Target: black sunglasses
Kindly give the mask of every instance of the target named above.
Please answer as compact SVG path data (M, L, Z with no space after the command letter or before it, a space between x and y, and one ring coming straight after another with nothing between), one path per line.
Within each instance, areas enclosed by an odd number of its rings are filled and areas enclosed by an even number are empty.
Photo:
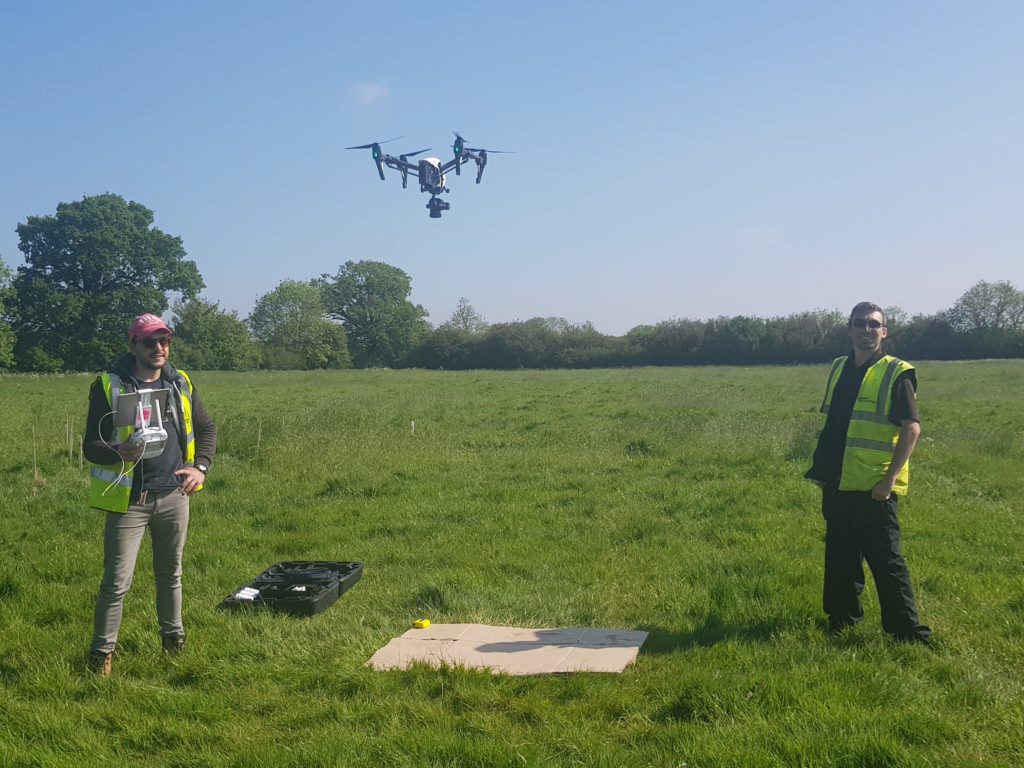
M875 330L883 327L883 324L875 319L856 318L851 321L852 326L859 329L862 329L866 327Z
M168 348L170 343L170 337L161 337L159 338L149 337L138 340L147 348L150 349L154 349L158 344L164 348Z

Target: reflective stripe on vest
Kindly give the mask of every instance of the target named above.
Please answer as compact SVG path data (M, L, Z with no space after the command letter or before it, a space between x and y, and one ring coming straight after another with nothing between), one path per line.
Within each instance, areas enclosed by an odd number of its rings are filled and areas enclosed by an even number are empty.
M893 453L895 447L894 443L880 441L863 438L851 437L847 437L846 444L848 447L861 448L888 453Z
M116 472L104 469L99 465L93 465L90 471L91 477L99 480L108 485L116 485L130 489L132 482L132 477L127 474L123 475L119 472Z
M889 421L888 414L891 406L893 385L898 375L914 369L910 364L891 356L884 356L866 371L854 404L846 436L839 490L870 491L888 470L901 428ZM827 414L839 379L848 359L844 357L834 361L829 377L822 412ZM906 462L894 482L893 491L899 494L906 494L910 467Z
M838 381L838 375L841 370L846 357L841 357L834 360L827 382L826 390L823 402L820 411L826 415L829 411L831 399L835 386Z

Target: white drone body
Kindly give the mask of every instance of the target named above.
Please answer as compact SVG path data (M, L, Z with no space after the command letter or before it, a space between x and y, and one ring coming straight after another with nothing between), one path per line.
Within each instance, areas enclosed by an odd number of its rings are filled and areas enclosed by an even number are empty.
M421 192L429 192L433 195L437 195L448 191L446 186L447 180L441 159L433 157L427 157L420 161L418 165L418 173Z
M155 457L161 455L166 445L167 433L162 424L162 414L158 403L154 408L151 395L155 390L138 390L139 400L136 408L135 429L129 439L129 443L143 446L143 459ZM152 417L154 411L156 416L154 425Z

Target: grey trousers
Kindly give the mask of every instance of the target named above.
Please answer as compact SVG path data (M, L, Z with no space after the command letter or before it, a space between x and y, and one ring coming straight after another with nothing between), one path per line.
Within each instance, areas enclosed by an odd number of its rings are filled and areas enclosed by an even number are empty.
M109 653L114 650L121 621L124 598L131 585L138 553L146 528L150 530L153 554L153 566L156 584L156 609L161 635L183 633L181 614L181 564L189 517L189 499L175 490L164 493L149 493L144 503L131 505L124 514L108 512L104 535L104 572L95 608L92 651Z

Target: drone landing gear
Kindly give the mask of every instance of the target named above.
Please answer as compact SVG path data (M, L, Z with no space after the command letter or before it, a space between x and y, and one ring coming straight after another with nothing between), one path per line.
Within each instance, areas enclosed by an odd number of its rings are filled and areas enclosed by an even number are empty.
M435 196L432 196L426 206L429 209L429 218L441 218L442 212L450 209L450 204L447 202L442 200Z

